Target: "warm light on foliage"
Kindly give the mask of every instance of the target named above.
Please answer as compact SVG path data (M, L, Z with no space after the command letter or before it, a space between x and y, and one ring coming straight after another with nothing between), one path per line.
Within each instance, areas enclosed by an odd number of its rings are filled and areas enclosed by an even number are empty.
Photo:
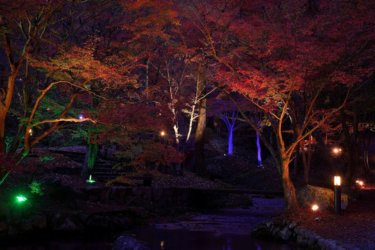
M288 208L298 208L296 189L289 167L295 163L304 165L304 181L307 185L311 159L320 134L328 134L325 129L335 123L344 127L341 117L348 116L356 92L374 73L375 26L373 1L263 0L216 0L194 1L178 0L52 1L35 0L31 1L3 0L0 9L0 83L0 153L17 154L13 159L26 158L34 146L48 146L57 140L44 141L49 136L59 137L61 144L79 134L80 143L88 145L87 166L93 167L100 145L115 147L110 154L126 167L159 168L181 164L192 152L194 168L206 175L205 147L210 143L211 116L217 119L219 113L228 131L228 156L234 153L235 130L245 121L249 127L237 133L255 132L258 164L262 166L262 146L280 174ZM12 162L0 166L0 182L12 172L24 168ZM357 153L346 145L347 152L340 147L328 148L327 154L338 159L343 155ZM216 109L208 100L216 98L220 99ZM341 186L341 179L335 178L335 186ZM87 184L95 183L90 174ZM344 181L353 184L351 176Z

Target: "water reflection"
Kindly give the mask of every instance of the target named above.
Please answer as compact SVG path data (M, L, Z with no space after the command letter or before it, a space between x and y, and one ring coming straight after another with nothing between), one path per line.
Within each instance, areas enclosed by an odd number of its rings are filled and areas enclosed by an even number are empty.
M227 250L258 250L267 249L265 250L280 249L287 250L296 249L291 246L277 242L261 241L253 238L249 235L226 234L222 235L211 232L182 230L167 230L151 228L143 229L137 232L136 237L149 245L152 250Z
M225 250L232 250L232 246L230 245L232 245L231 240L229 237L228 240L227 238L225 244L222 249Z

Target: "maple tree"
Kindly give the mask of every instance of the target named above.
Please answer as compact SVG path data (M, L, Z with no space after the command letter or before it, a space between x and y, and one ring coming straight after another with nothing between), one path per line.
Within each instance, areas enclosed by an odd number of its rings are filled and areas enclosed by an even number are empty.
M105 86L117 86L122 83L130 84L134 82L128 73L133 65L129 66L128 61L122 60L122 65L111 66L111 58L99 54L98 43L103 42L83 27L82 23L88 27L96 24L97 19L90 19L92 22L82 22L88 12L79 15L79 20L69 19L71 23L67 24L68 17L74 17L74 13L69 13L66 18L60 19L62 15L67 14L65 7L71 5L80 7L85 2L53 2L45 1L41 2L35 1L31 5L19 6L19 3L9 3L9 8L15 8L14 12L5 13L1 20L4 27L1 34L5 41L1 43L8 59L9 72L2 76L7 78L7 86L4 91L5 95L4 107L1 111L4 117L4 122L0 125L5 129L5 118L10 110L19 123L19 127L13 144L10 148L8 153L17 153L16 159L22 159L27 156L33 146L63 126L68 122L81 123L89 121L95 123L94 117L77 117L72 111L78 99L87 93L101 98L94 89L95 85L102 84L102 92L106 90ZM45 106L45 100L50 100L51 92L57 92L68 97L67 104L63 104L59 110L54 106L53 112L48 112L52 107ZM22 103L24 111L20 114L16 107L11 109L14 91L21 91L16 88L16 80L23 85ZM78 33L78 29L82 29L79 40L72 38L70 32ZM17 29L21 30L22 37L17 36ZM23 140L21 150L17 150ZM43 44L44 50L39 49ZM3 146L4 137L1 141ZM81 43L82 47L76 45Z
M145 166L154 165L169 166L181 163L185 156L177 150L169 139L159 133L165 129L167 120L161 117L160 107L151 104L139 103L135 103L131 104L122 102L107 101L101 103L98 109L98 121L107 127L100 133L98 139L99 143L109 142L118 145L121 149L116 156L123 162L125 162L127 167L132 166L138 168L144 168ZM116 109L113 107L121 107Z
M337 85L351 86L365 79L374 68L370 58L373 53L373 22L371 18L374 8L373 4L362 0L352 4L344 2L337 5L328 2L308 1L255 1L251 2L233 1L195 1L187 8L182 10L182 16L188 16L187 21L182 24L189 27L191 42L199 46L203 60L209 67L204 69L218 84L243 94L260 110L264 113L273 129L277 142L276 149L263 137L263 142L268 148L276 163L281 174L285 197L291 210L298 208L295 187L290 178L289 166L299 144L332 119L344 107L349 94L341 96L341 101L321 103L321 96L328 90L335 91ZM259 131L259 126L242 114L255 131Z
M130 23L125 24L124 28L132 32L134 35L131 40L137 48L142 44L142 50L141 54L146 54L145 67L145 90L147 98L158 96L154 101L164 103L167 110L169 110L171 122L176 144L188 143L195 127L195 132L194 141L197 161L204 160L204 133L206 125L206 97L210 94L212 90L207 90L206 86L206 81L205 64L200 46L199 42L199 37L191 34L189 20L182 15L183 6L174 1L128 1L123 4L126 11L132 11L134 18L130 18ZM202 162L195 164L197 170L204 169L204 163ZM188 118L188 123L183 117L183 113L187 114ZM144 48L148 48L148 52L144 53ZM156 78L152 78L153 74Z
M28 58L31 50L38 46L50 23L56 10L61 7L61 1L54 1L53 5L51 1L30 1L27 3L21 3L14 1L1 1L0 23L1 27L0 35L1 37L1 48L6 57L7 63L5 66L6 70L4 71L6 80L6 85L2 87L3 91L1 96L0 109L0 152L5 152L4 137L5 139L5 122L13 100L17 80L23 69L26 76L28 72Z
M184 1L125 0L111 1L31 1L23 5L13 1L2 0L6 7L0 11L0 43L6 62L4 66L0 107L0 152L5 152L5 121L11 109L19 124L17 139L10 151L16 152L22 139L22 155L26 156L32 147L69 122L93 122L107 127L103 131L88 133L87 141L94 155L101 140L120 144L127 153L132 151L131 162L140 166L152 161L159 164L180 163L184 157L178 150L194 139L195 167L198 172L205 173L205 135L207 116L213 113L220 114L228 129L228 154L233 152L233 134L236 120L246 121L256 132L258 149L262 143L268 149L281 175L286 200L290 209L298 209L295 186L290 177L290 164L301 149L306 184L310 169L311 151L303 151L307 143L312 143L317 132L327 130L341 111L342 127L346 125L344 109L353 95L353 87L365 79L374 71L374 2L361 0L353 2L343 1L292 0L250 1L232 0ZM234 102L218 109L207 98L219 91ZM82 119L73 111L79 100L92 97L85 107L98 112L87 112ZM53 94L65 96L58 101L62 102L51 116L45 110ZM23 105L12 110L13 95L16 91L25 93L22 98ZM163 143L158 135L161 130L173 135L173 144L168 137ZM245 106L232 96L232 92L240 93L247 101ZM264 136L265 125L272 130L271 135ZM17 78L23 89L17 89ZM261 165L260 150L257 163ZM270 142L269 137L275 139L277 143ZM68 12L75 5L77 10ZM336 91L336 98L329 98Z
M348 3L336 5L325 2L318 3L314 1L285 1L281 4L276 1L263 2L257 0L252 4L242 6L242 13L248 13L237 19L232 15L233 20L229 26L237 38L236 43L237 47L223 56L218 60L224 62L217 80L234 90L244 94L248 99L268 116L278 143L276 148L265 142L269 150L278 164L284 189L284 193L289 209L293 210L298 208L295 187L290 177L289 167L298 145L331 119L344 107L349 94L343 95L340 102L318 103L320 96L328 89L333 90L338 83L349 87L365 78L374 68L368 57L373 53L373 35L372 28L374 24L370 17L373 12L374 5L360 0L354 7ZM248 120L254 129L258 129L255 123ZM212 48L218 45L212 40Z

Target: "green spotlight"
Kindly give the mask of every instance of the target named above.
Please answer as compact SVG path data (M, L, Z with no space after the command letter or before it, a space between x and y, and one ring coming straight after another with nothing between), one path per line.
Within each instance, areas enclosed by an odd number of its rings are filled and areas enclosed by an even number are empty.
M92 175L89 175L89 179L86 180L86 183L91 184L97 183L96 182L93 178L92 180Z
M22 194L20 194L16 196L15 199L16 203L21 205L21 204L25 203L28 199L27 197Z

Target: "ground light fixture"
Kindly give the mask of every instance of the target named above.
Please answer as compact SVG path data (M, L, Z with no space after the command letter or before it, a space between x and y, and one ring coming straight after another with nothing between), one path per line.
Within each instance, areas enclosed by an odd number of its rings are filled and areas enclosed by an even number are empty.
M160 136L164 137L166 134L167 133L163 130L161 131L160 132Z
M334 156L340 156L341 155L343 150L342 149L341 147L336 146L334 147L333 147L331 151Z
M360 188L364 188L365 184L364 181L363 181L359 179L358 178L355 182L358 187Z
M334 176L334 208L336 213L340 213L341 211L341 177L339 176Z
M21 205L25 203L26 201L27 203L28 198L26 196L22 194L17 194L15 197L15 203L19 205Z
M318 204L314 204L311 206L311 210L314 212L318 212L320 208Z
M92 177L92 175L89 175L89 179L86 180L86 183L91 184L97 183L96 182Z

